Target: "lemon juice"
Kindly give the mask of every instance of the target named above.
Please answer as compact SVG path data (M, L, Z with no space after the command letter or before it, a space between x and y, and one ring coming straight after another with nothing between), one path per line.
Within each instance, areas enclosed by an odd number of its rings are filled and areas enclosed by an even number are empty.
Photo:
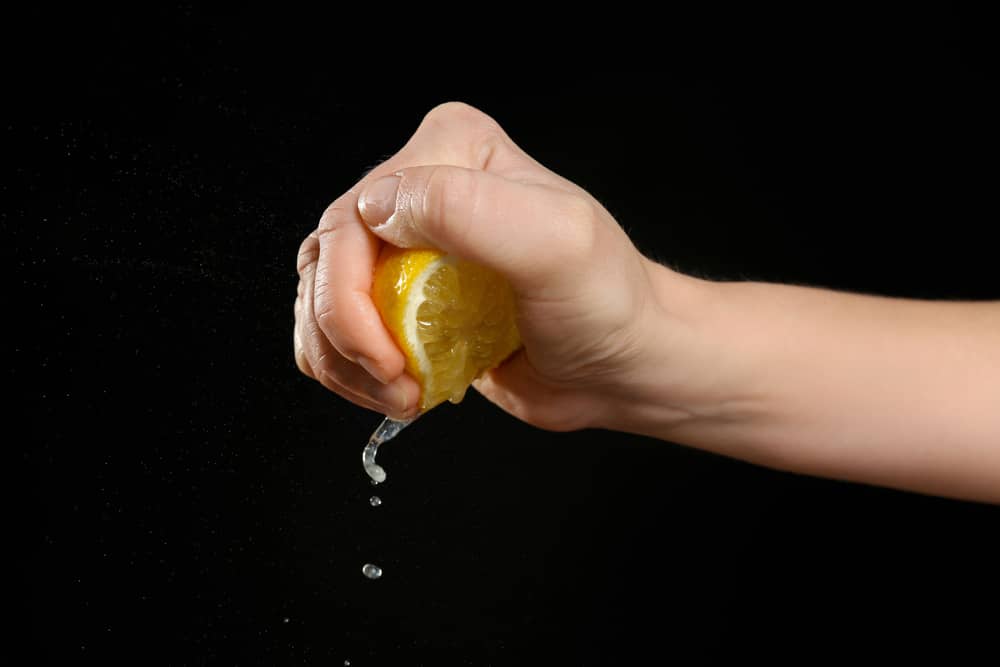
M432 249L402 249L385 244L375 265L371 296L383 322L404 355L406 371L417 381L421 389L418 416L444 401L459 403L473 380L501 363L520 347L513 290L504 278L487 268ZM387 472L374 461L379 446L397 435L415 419L395 420L387 417L371 436L362 453L364 469L374 484L385 482Z

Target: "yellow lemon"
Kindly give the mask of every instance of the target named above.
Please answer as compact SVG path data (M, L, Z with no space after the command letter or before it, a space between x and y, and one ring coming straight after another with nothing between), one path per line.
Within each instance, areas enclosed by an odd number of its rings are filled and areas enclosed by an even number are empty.
M386 244L375 265L372 298L385 324L405 356L407 371L421 386L420 411L424 412L444 401L460 402L471 382L485 371L498 365L520 346L520 337L516 326L514 294L506 280L487 268L432 249L401 249Z

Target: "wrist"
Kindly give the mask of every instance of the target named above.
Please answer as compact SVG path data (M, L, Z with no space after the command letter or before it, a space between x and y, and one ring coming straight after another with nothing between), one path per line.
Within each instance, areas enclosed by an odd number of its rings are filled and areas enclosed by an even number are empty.
M641 352L627 374L627 385L616 400L603 427L689 444L716 448L716 442L728 440L727 435L763 414L763 401L754 391L756 373L751 358L741 351L740 332L755 324L739 320L747 314L747 308L733 308L732 300L739 299L737 284L714 282L687 276L648 260L646 264L651 296L640 326Z

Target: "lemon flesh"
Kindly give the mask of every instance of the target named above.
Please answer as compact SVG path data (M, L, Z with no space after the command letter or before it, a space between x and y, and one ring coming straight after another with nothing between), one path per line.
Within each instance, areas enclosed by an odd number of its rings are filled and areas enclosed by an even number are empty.
M513 291L505 279L485 267L430 249L402 249L385 245L376 263L371 296L386 326L404 354L407 371L421 386L420 411L424 412L446 400L459 403L472 381L486 371L498 365L520 346Z

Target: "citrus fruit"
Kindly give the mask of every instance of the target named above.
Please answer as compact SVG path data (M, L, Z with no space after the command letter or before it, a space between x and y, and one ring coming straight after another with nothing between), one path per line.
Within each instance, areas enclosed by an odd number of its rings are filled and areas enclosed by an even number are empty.
M405 356L407 371L421 386L420 412L424 412L446 400L456 403L460 402L471 382L485 371L498 365L521 345L516 325L514 296L511 287L500 275L480 265L431 249L402 249L385 244L375 265L372 298L385 324Z

